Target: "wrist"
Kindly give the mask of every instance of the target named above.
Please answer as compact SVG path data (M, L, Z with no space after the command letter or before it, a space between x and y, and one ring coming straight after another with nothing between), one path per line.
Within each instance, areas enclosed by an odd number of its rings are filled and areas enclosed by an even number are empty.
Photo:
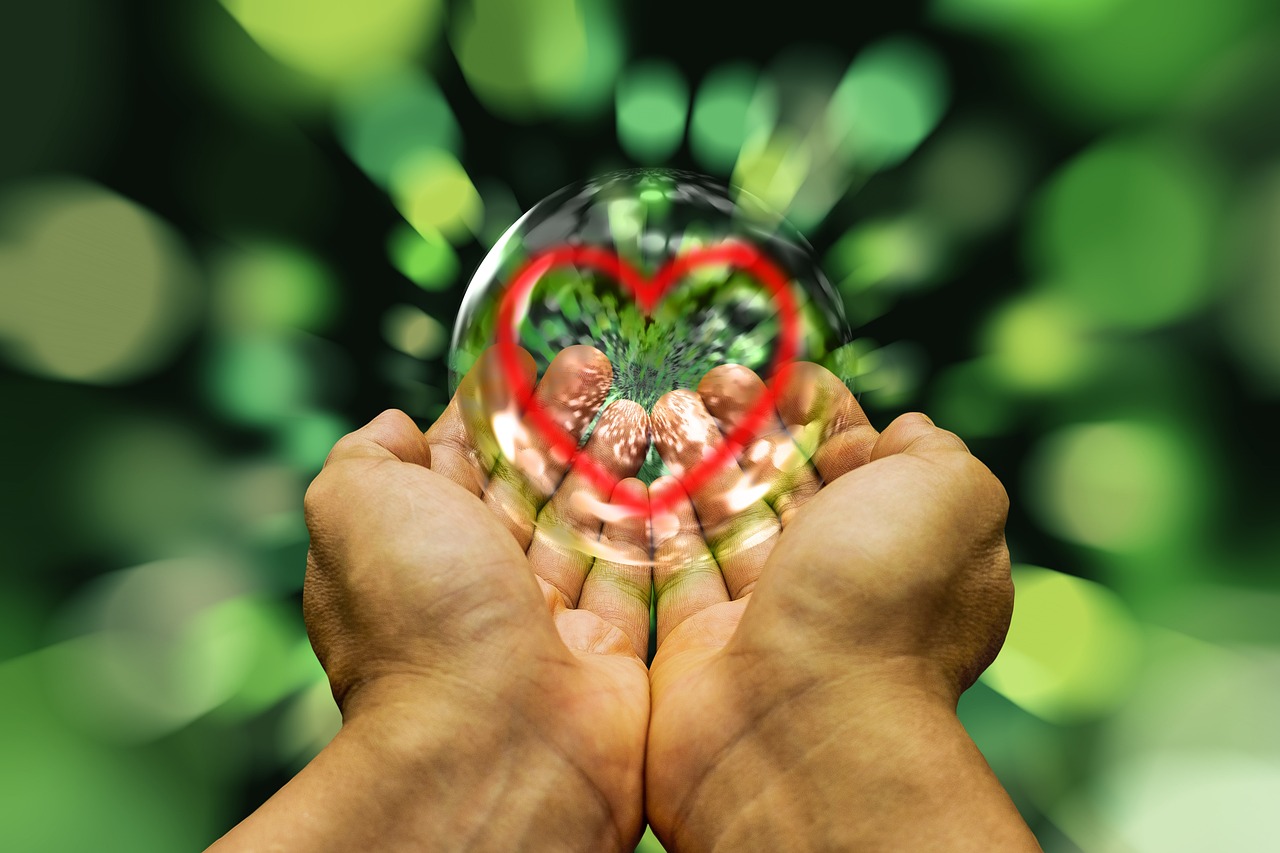
M768 689L750 677L743 679L738 724L746 734L722 753L680 811L679 824L664 832L680 849L749 851L795 847L810 849L1035 849L1034 841L955 715L955 700L928 680L920 681L898 666L848 670L843 678L801 681L793 678ZM761 692L776 698L760 703Z
M332 742L277 794L219 841L211 850L343 851L348 850L603 850L620 849L619 833L606 802L561 753L542 741L535 730L508 706L483 697L476 690L431 679L399 677L367 682L345 696L343 726Z
M795 672L762 683L770 677L760 670L739 680L738 700L729 711L729 729L745 733L719 754L697 788L691 792L680 809L675 826L663 827L678 849L695 851L776 849L798 846L814 849L839 849L849 846L848 821L869 805L866 793L856 793L847 783L853 775L863 780L884 775L883 763L904 767L897 753L919 740L921 724L927 723L931 731L929 748L938 749L943 738L965 737L951 704L925 689L881 681L878 674L861 683L851 678L819 680L796 676Z
M413 837L430 849L485 850L607 850L624 847L608 803L573 764L569 754L559 749L518 710L519 703L499 701L463 684L449 691L436 680L388 677L362 686L345 704L343 728L339 735L386 774L386 783L401 792L406 811L395 820L414 824Z

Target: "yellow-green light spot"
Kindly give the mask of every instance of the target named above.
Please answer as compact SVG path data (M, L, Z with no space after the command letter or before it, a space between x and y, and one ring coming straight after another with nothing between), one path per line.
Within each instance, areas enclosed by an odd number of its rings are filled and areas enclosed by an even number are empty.
M1182 108L1189 94L1200 88L1228 62L1237 61L1242 47L1271 25L1268 18L1275 6L1266 0L1180 0L1176 7L1164 0L985 0L985 5L1001 5L1027 13L1009 16L1009 26L995 25L1020 41L1019 71L1044 103L1051 103L1059 116L1106 124L1158 120ZM963 0L965 5L976 5L973 0Z
M924 283L936 273L940 262L941 249L939 236L933 231L929 223L917 217L902 217L897 219L875 220L855 226L839 239L827 255L827 268L838 281L838 286L851 300L856 301L859 295L872 288L883 287L894 290L906 290Z
M434 38L441 16L439 0L378 0L359 4L341 0L222 0L223 5L258 44L281 62L330 83L352 80L364 74L401 64L418 56Z
M392 181L397 207L408 222L429 240L437 231L454 243L462 242L477 232L483 223L483 203L471 180L459 162L449 153L437 150L416 155L397 169Z
M706 168L717 173L727 173L731 171L744 142L751 133L771 126L774 117L767 98L757 96L757 72L751 66L731 63L713 70L702 83L694 101L689 130L690 146L693 153Z
M307 408L317 389L317 379L295 340L264 334L243 334L223 339L216 343L208 355L205 367L205 390L219 411L236 421L257 425L266 425L284 420Z
M1200 750L1184 748L1175 737L1160 749L1106 768L1088 778L1087 801L1092 808L1085 813L1080 800L1065 802L1077 808L1051 814L1057 825L1070 828L1083 843L1077 849L1139 851L1262 851L1275 847L1275 825L1272 808L1280 798L1280 766L1273 755L1253 745L1237 750ZM1220 703L1230 706L1244 700L1232 694ZM1272 728L1269 721L1262 731Z
M373 179L383 185L389 182L399 165L425 150L438 149L457 153L461 139L461 133L451 109L435 84L421 72L400 69L362 83L343 94L338 111L338 130L345 148L355 162Z
M780 127L772 132L762 131L751 136L744 144L734 169L732 183L746 193L763 203L764 209L787 213L810 172L811 156L805 140L787 128Z
M20 185L0 196L0 283L0 348L6 361L39 376L94 384L114 384L142 377L165 364L192 327L201 300L194 269L183 245L168 225L132 202L90 183L61 178Z
M930 48L914 40L896 37L868 47L853 62L832 98L829 115L832 131L843 143L843 149L850 162L861 167L876 169L894 165L907 157L932 132L944 112L948 96L947 74L940 60Z
M339 301L339 288L329 269L317 258L301 248L279 244L260 244L226 252L216 260L214 267L215 310L220 321L233 329L275 331L289 329L321 332L335 316Z
M618 83L616 99L618 136L623 149L636 161L647 164L662 163L677 150L683 138L689 103L689 93L687 83L675 67L667 62L650 61L630 66Z
M392 263L399 272L426 290L436 291L445 289L453 282L459 271L458 259L452 246L439 231L431 230L422 233L405 224L394 229L388 239L387 248Z
M332 413L320 411L306 411L284 421L278 434L278 444L284 457L300 471L318 472L333 445L353 428L348 422Z
M452 16L450 39L458 64L473 92L491 111L510 118L527 119L552 111L589 113L601 106L611 89L623 57L621 35L611 4L605 0L542 0L536 4L520 0L471 0L459 4Z
M989 321L984 335L986 347L992 356L991 364L1001 378L1011 387L1026 390L1052 390L1071 385L1085 376L1097 359L1088 337L1087 328L1080 313L1062 300L1051 295L1036 294L1018 298L999 309Z
M1231 292L1226 309L1230 332L1226 339L1237 355L1240 365L1257 379L1260 387L1273 395L1280 394L1280 295L1280 241L1275 238L1280 232L1280 168L1272 167L1266 174L1253 177L1251 181L1254 185L1244 205L1245 213L1237 261L1246 273Z
M1073 576L1033 566L1018 566L1014 571L1016 598L1011 627L1001 653L983 676L984 682L1026 710L1050 722L1069 724L1104 715L1118 707L1128 694L1140 660L1142 645L1141 632L1121 600L1104 586Z
M395 349L415 358L424 359L433 358L441 354L448 342L448 332L438 320L416 307L402 304L391 307L384 316L382 326L384 338Z
M1119 420L1070 426L1046 437L1035 451L1028 470L1030 507L1046 529L1070 541L1122 553L1131 553L1157 546L1166 547L1198 529L1201 512L1211 497L1199 446L1171 426L1155 421Z
M1109 139L1082 154L1055 177L1043 195L1031 229L1031 250L1035 264L1054 290L1091 317L1108 324L1127 327L1151 327L1173 321L1201 307L1212 296L1215 271L1219 193L1210 168L1175 142L1155 137Z
M342 724L341 713L333 700L332 691L322 669L317 666L313 675L314 681L295 696L289 703L280 722L276 743L280 759L299 769L308 762L334 738Z

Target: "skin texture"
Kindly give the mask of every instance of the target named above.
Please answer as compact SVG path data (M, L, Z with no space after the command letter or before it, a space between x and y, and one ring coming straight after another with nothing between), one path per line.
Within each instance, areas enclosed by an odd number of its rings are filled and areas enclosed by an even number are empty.
M649 570L554 548L533 526L605 541L607 555L619 559L648 552L643 522L602 526L574 510L583 488L566 462L546 457L544 475L535 481L495 462L498 439L477 414L481 401L505 407L494 360L486 357L468 377L443 417L424 435L404 413L388 412L338 443L305 497L311 543L303 598L307 629L343 714L342 732L295 779L214 846L213 850L632 850L643 829L643 758L648 716L648 677L637 651L647 646ZM607 361L595 350L571 347L552 364L536 389L545 406L580 431L596 412L612 374ZM609 407L586 450L622 478L638 469L647 443L647 416L625 400ZM539 451L514 423L509 440L519 453ZM620 490L640 484L623 479Z
M920 415L905 415L878 434L840 380L818 366L796 363L780 381L774 416L697 494L685 494L679 478L720 443L763 391L763 382L744 367L716 368L692 391L673 391L648 412L625 400L605 410L583 451L619 479L613 496L604 493L523 424L492 354L484 355L425 437L404 414L390 411L339 443L306 497L312 541L304 599L308 629L345 719L341 734L296 778L214 849L631 850L647 819L669 850L1036 850L1034 839L955 717L956 700L997 653L1008 625L1013 600L1003 530L1007 499L999 483L957 439ZM612 372L606 358L589 347L572 347L555 360L535 389L544 408L572 434L581 434L605 398ZM633 506L659 490L679 496L671 510L601 522L599 509L623 492ZM647 487L633 478L651 439L674 474ZM658 655L646 670L651 581L656 591Z
M647 817L659 838L672 850L1038 850L1033 837L955 716L956 702L1000 649L1011 615L1013 595L1004 529L1008 500L1000 484L955 435L938 429L923 414L904 415L878 435L840 380L814 365L797 365L776 400L777 419L714 484L674 511L675 520L654 519L659 648L650 670L652 701L646 784ZM721 442L764 385L744 367L723 367L706 375L697 394L676 391L659 401L652 414L655 441L665 460L678 465L699 458L702 442Z

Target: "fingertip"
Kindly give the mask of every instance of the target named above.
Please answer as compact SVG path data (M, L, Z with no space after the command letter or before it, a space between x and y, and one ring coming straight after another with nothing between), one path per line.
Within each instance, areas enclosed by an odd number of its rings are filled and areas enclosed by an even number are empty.
M928 416L919 412L911 412L897 417L880 435L871 454L872 461L892 455L903 453L958 452L970 453L968 447L959 436L952 432L938 428Z
M653 407L651 418L654 442L663 459L673 471L683 471L702 460L707 447L721 443L719 429L697 393L683 389L677 389L664 394Z
M613 371L611 363L602 351L590 345L578 344L567 347L559 352L551 362L544 376L551 375L553 372L576 376L591 384L604 384L606 388L611 384Z
M818 404L825 402L827 408L831 408L830 393L822 393L837 386L844 387L843 383L823 366L809 362L793 362L784 366L778 377L778 407L783 418L788 424L807 423L819 416Z
M529 393L537 377L536 363L528 351L514 344L496 344L485 349L461 381L455 396L469 424L524 400L520 396Z
M574 345L558 353L539 380L535 394L536 399L547 415L571 436L577 439L596 414L606 398L612 382L612 368L607 359L599 350L587 345Z
M626 399L616 399L602 413L602 419L607 418L616 422L647 431L649 424L649 415L639 403Z
M536 376L536 363L532 355L524 348L515 344L495 344L488 347L480 354L468 375L477 374L496 377L502 375L501 370L504 359L510 359L523 375L530 376Z
M605 522L602 529L602 539L622 544L635 556L647 559L651 543L650 539L649 522L650 509L648 487L640 480L630 477L620 481L615 487L609 502L621 511L617 517Z
M779 380L776 407L787 426L806 425L817 422L823 425L825 434L830 435L852 426L868 424L868 419L845 382L825 367L811 362L793 362L785 368Z
M389 428L399 430L409 427L416 430L416 423L405 411L395 408L389 408L376 415L366 426L384 425Z
M659 414L666 415L673 414L699 401L696 393L687 389L680 388L664 393L653 406L652 412L655 419Z
M649 490L645 483L634 477L627 477L616 484L611 495L610 502L618 506L626 508L633 511L622 518L619 523L627 522L639 518L641 525L648 516L649 506Z
M767 391L764 381L755 373L745 366L736 364L725 364L708 371L698 385L697 392L708 412L719 421L722 426L732 430L752 408Z
M595 426L584 452L617 478L628 477L635 474L642 465L649 446L649 418L642 406L630 400L616 400L605 409Z
M396 409L388 409L379 414L363 427L345 436L337 442L325 461L325 466L340 459L361 456L390 456L405 462L430 467L431 459L430 449L425 436L413 419L403 411Z

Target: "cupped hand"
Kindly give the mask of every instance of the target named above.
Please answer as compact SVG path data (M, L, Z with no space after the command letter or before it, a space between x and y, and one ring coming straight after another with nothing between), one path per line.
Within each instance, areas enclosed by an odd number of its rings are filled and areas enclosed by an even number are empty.
M662 840L676 849L1034 849L1034 841L953 715L957 699L994 657L1003 640L1013 606L1008 557L1003 533L1008 501L1001 485L957 437L920 415L905 415L877 434L844 384L822 368L798 363L780 383L773 418L708 485L653 519L658 652L651 666L652 708L646 770L648 819ZM751 371L730 365L709 372L696 393L676 391L660 400L652 414L655 444L677 477L728 435L765 388ZM651 489L674 489L677 481L659 481Z
M458 800L448 826L438 827L436 846L461 838L477 848L505 849L514 837L536 847L631 850L643 827L642 777L650 692L643 654L648 642L650 578L645 520L633 517L602 524L596 508L612 498L581 473L578 460L560 457L523 423L491 350L471 370L443 415L424 435L404 413L388 412L339 442L306 496L307 519L312 538L304 596L307 628L347 724L363 717L378 719L378 732L413 743L419 732L448 732L466 761L425 774L423 796ZM593 348L573 347L558 355L534 390L542 407L573 435L582 435L605 399L611 376L610 363ZM582 452L616 477L633 504L644 487L632 478L648 446L648 417L638 405L621 400L607 407ZM519 364L532 386L537 379L532 360L521 350Z

